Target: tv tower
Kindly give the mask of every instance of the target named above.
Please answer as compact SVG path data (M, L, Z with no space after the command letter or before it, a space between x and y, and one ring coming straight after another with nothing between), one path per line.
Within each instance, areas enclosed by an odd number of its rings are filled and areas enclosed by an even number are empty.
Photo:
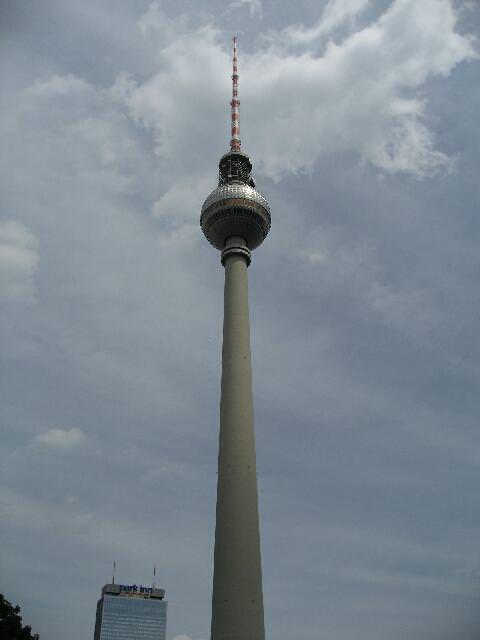
M271 218L268 202L256 189L251 175L252 165L248 155L241 151L239 116L237 56L237 38L233 37L233 59L230 151L220 158L218 187L209 195L202 206L200 224L208 241L221 252L221 262L225 269L224 312L217 495L212 608L211 640L264 640L264 620L253 413L247 269L251 261L251 252L261 244L270 230Z

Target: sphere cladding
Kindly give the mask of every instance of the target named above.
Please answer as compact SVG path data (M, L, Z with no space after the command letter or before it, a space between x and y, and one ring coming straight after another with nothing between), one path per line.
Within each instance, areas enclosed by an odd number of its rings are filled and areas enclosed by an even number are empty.
M206 199L202 207L200 222L203 233L211 244L219 250L223 250L226 240L233 236L239 236L244 238L250 251L256 248L263 242L269 231L271 224L271 218L269 206L265 198L253 188L248 185L239 182L220 185Z

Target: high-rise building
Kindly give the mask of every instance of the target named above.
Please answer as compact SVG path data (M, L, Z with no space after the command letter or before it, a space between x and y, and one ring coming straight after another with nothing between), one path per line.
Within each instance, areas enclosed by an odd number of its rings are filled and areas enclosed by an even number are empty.
M106 584L102 589L102 594L97 603L97 607L94 640L165 640L166 626L167 603L165 599L165 591L162 589L133 585Z
M256 468L253 415L247 269L251 261L251 251L261 244L270 230L271 219L268 203L256 189L251 175L252 165L250 159L240 148L238 82L236 37L233 41L233 82L231 106L231 134L230 150L220 159L218 187L207 197L202 208L200 225L208 241L221 252L221 262L225 269L224 310L219 447L211 635L211 640L264 640L264 622Z

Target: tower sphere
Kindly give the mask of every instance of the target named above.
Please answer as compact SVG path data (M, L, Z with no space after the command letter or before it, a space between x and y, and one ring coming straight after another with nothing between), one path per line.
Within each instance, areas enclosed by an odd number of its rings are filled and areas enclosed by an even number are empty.
M231 237L242 237L246 242L248 249L253 250L261 244L269 232L271 224L270 208L266 200L256 189L250 174L252 166L249 157L239 150L227 152L219 161L219 184L206 199L202 207L200 221L201 228L208 241L219 250L223 250L227 239Z

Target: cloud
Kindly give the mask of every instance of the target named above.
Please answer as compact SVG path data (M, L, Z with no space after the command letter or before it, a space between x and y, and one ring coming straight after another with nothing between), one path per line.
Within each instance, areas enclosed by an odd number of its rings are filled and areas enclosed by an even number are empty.
M346 23L350 26L353 26L355 18L361 13L366 10L371 3L371 0L329 0L319 21L312 27L299 26L297 25L287 27L282 34L292 45L305 45L311 43L321 37L329 34Z
M37 80L17 95L2 129L17 178L9 190L9 199L21 204L22 216L38 237L46 256L38 283L38 298L44 302L40 312L41 340L38 329L20 331L18 318L7 317L3 328L4 342L15 359L22 353L36 353L41 359L44 346L52 342L79 374L98 379L99 388L113 384L124 388L124 401L138 403L139 393L147 403L170 407L177 420L184 405L180 387L171 371L190 370L190 357L203 359L202 349L193 349L194 336L191 330L191 309L194 304L199 331L212 331L206 324L212 292L191 279L194 248L202 243L198 220L201 203L215 183L215 168L203 158L199 172L197 160L205 153L197 149L198 157L190 153L191 143L186 146L184 156L156 155L148 113L142 112L145 122L136 119L135 104L129 104L130 79L123 73L111 87L103 88L71 74L53 75ZM182 311L163 302L181 297ZM168 78L180 93L187 89L173 76ZM139 298L126 304L123 293ZM172 116L175 105L168 105L168 117ZM157 97L154 93L151 97L153 110ZM28 181L29 191L22 188ZM19 323L27 325L27 317Z
M179 178L159 199L155 201L152 207L152 212L155 217L164 221L173 226L178 225L187 221L191 223L195 221L195 229L197 226L196 221L196 209L212 188L212 180L207 177L203 177L197 178L193 177Z
M164 48L174 42L179 32L189 30L189 21L186 14L181 14L175 18L167 17L166 13L162 10L161 3L153 0L149 5L145 12L141 14L137 21L137 25L143 36L153 38L158 47L159 38Z
M244 77L249 78L243 93L244 102L252 112L259 113L262 104L270 104L269 117L262 122L254 119L252 139L255 157L261 158L265 172L277 178L290 173L311 168L321 155L342 152L354 152L363 160L389 173L406 172L419 177L428 176L449 165L450 161L446 154L435 148L435 136L428 126L428 105L421 92L424 84L431 77L448 75L460 62L473 59L475 55L471 39L455 32L456 16L449 0L430 0L420 3L409 0L396 0L376 21L353 33L337 44L330 40L322 56L309 52L298 54L271 48L243 62Z
M26 89L25 94L30 97L49 100L53 97L61 98L65 96L71 99L75 97L81 98L94 92L92 85L83 79L72 74L68 74L63 76L54 75L46 80L38 81Z
M119 76L112 90L118 103L125 109L136 125L153 133L156 153L159 158L168 161L167 167L178 176L195 169L194 175L204 171L204 149L210 147L214 131L221 121L224 102L221 96L228 74L229 56L218 44L219 31L209 24L192 34L179 20L176 24L176 38L171 42L167 42L160 51L160 71L142 82L132 76L127 81L124 76ZM155 28L161 33L162 24L155 23ZM225 116L225 132L227 129L227 120ZM215 122L215 113L220 114ZM201 87L209 87L204 92Z
M94 523L93 514L79 510L76 500L71 500L71 495L61 502L43 500L33 500L7 488L2 488L0 492L0 514L4 522L8 521L10 526L14 525L23 530L29 529L35 531L36 535L46 531L51 535L69 536L85 534Z
M35 437L32 442L34 446L52 450L65 451L71 450L85 443L86 439L85 433L80 428L63 429L54 428L36 436Z
M0 224L0 299L14 301L31 301L34 296L34 287L33 278L38 266L39 259L38 252L38 242L34 235L21 223L14 220L2 220Z
M230 9L234 9L241 8L245 7L249 9L250 14L252 17L257 16L261 19L262 14L262 4L261 0L234 0L229 6Z
M352 3L330 2L317 26L310 30L290 30L290 41L302 39L310 48L299 54L293 46L268 44L251 54L240 54L240 85L244 147L253 155L264 173L278 180L283 176L311 169L322 155L350 152L385 172L406 172L421 178L450 167L451 161L445 153L435 148L435 135L428 124L428 104L421 90L429 78L447 76L458 64L476 57L471 37L456 32L456 13L450 0L396 0L374 21L337 43L330 41L321 55L317 53L313 40L365 10L367 3L360 1ZM220 33L210 25L202 27L193 36L180 20L176 22L177 38L161 50L162 70L142 83L133 81L118 95L133 119L153 132L158 156L166 159L183 158L186 170L195 163L197 176L204 164L204 152L214 139L219 139L218 124L223 118L226 146L229 55L220 43ZM171 24L157 6L155 28L161 29L162 22ZM285 32L278 32L278 40L284 41Z
M372 281L368 295L368 299L374 310L383 317L384 321L390 325L400 330L406 330L411 334L424 338L432 328L436 315L432 308L432 304L427 293L419 291L395 291L393 287Z

